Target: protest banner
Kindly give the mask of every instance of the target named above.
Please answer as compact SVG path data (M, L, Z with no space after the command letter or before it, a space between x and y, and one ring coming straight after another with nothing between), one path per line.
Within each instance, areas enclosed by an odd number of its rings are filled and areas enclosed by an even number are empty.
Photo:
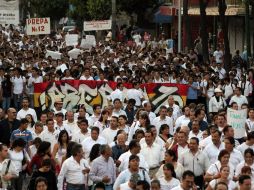
M82 39L80 46L81 48L85 49L89 49L96 46L96 40L94 35L86 35L86 38L84 39Z
M69 54L70 58L75 59L77 59L78 55L81 55L83 52L84 51L76 48L73 49L68 52L68 56Z
M63 54L59 52L55 52L53 51L47 50L47 52L45 56L47 59L50 55L52 58L52 59L56 60L61 59L62 55Z
M78 45L78 34L68 34L65 36L66 46L74 46Z
M105 30L111 30L112 26L112 20L99 20L95 21L84 21L84 31L90 31Z
M92 113L92 106L95 104L99 104L103 107L108 106L108 97L112 91L116 90L117 83L115 82L96 81L76 80L69 80L67 81L60 81L40 83L36 83L34 87L35 91L34 102L35 107L39 107L43 110L48 110L52 109L54 105L54 101L56 96L60 97L63 101L63 107L67 109L77 109L78 105L82 104L86 106L88 113ZM188 85L179 84L161 83L148 83L143 85L142 83L141 88L146 99L150 101L154 108L154 112L158 113L160 106L168 104L168 96L171 94L181 107L185 104L188 87ZM132 84L128 83L125 83L124 86L123 94L127 94L128 89L132 88Z
M246 132L245 129L245 124L247 117L247 109L241 110L234 110L230 108L228 108L227 111L227 124L232 126L234 129L234 134L236 139L239 139L244 137Z
M0 24L8 24L18 25L19 23L19 0L0 0Z
M48 17L46 18L34 18L26 19L26 31L27 35L35 35L46 34L50 34L50 18Z

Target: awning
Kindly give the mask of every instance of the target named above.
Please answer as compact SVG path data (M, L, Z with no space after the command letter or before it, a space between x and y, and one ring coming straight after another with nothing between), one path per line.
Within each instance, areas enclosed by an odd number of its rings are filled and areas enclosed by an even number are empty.
M172 23L172 16L160 14L162 13L159 11L157 11L154 15L154 22L157 23Z
M245 9L241 7L228 7L226 10L225 14L226 16L230 16L243 15L245 13ZM219 14L218 7L207 7L206 10L206 15L211 16L218 16ZM200 9L198 8L189 8L188 13L190 15L200 15Z

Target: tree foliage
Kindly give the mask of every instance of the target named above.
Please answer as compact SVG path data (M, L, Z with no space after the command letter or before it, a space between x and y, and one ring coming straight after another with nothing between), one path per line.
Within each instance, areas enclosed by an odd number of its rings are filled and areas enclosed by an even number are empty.
M30 12L32 12L32 15L35 14L40 17L49 17L54 20L57 20L65 16L68 10L69 6L69 1L67 0L30 0Z
M112 8L111 10L112 5L110 0L87 0L86 6L87 12L90 17L91 20L96 20L107 19L111 16L112 12Z

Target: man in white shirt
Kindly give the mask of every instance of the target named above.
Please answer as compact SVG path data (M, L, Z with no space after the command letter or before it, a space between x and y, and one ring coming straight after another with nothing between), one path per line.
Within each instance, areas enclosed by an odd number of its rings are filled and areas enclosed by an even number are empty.
M84 189L88 184L87 185L88 178L88 174L90 170L88 162L84 159L83 158L83 152L82 147L80 144L76 144L72 149L72 156L66 160L64 162L61 168L61 170L58 177L58 185L57 183L58 190L62 190L63 189L64 179L66 180L67 184L67 189L75 189L79 190Z
M188 124L190 121L190 108L188 106L184 106L182 109L184 115L181 116L176 119L175 125L175 129L177 129L179 127L184 126L182 125L188 126Z
M112 92L111 93L109 96L109 100L112 102L114 102L115 99L118 99L122 102L124 102L123 90L123 86L124 87L122 83L118 83L116 89Z
M22 103L22 110L21 108L19 112L18 110L17 116L17 120L18 118L19 120L25 118L27 114L31 114L34 121L35 123L37 120L37 115L34 109L30 108L29 107L29 99L27 98L23 98Z
M59 132L56 129L55 131L54 124L54 120L52 119L47 119L46 123L47 125L47 129L44 129L42 133L38 136L40 137L42 141L46 141L50 143L51 143L51 150L53 150L54 146L57 142Z
M88 121L85 119L83 119L78 122L79 130L80 131L78 131L74 133L73 133L72 137L72 141L73 141L80 144L81 142L82 144L83 140L91 135L90 133L90 129L88 129Z
M6 145L2 144L0 144L0 183L2 186L0 187L6 189L9 183L10 185L11 181L12 180L18 177L19 175L18 171L14 163L14 161L12 161L9 159L8 158L8 147Z
M148 113L150 121L152 121L156 118L156 114L153 112L152 111L152 107L151 103L145 100L145 102L144 100L142 104L146 112Z
M200 125L198 120L196 119L195 118L192 122L192 128L189 134L189 139L192 139L190 138L195 137L199 139L200 142L202 139L202 134L203 134L201 130L200 129Z
M64 116L62 112L60 112L54 115L56 116L55 118L56 122L54 126L56 130L60 131L59 132L63 130L66 130L67 131L69 136L71 137L72 136L72 132L69 126L65 125L64 126L63 118L64 120Z
M129 151L126 152L122 154L116 162L116 165L119 166L119 171L121 172L127 169L128 169L129 159L129 158L131 155L135 155L139 156L140 160L140 167L144 168L147 171L149 171L149 168L147 163L143 155L141 154L140 153L140 143L136 140L131 140L129 144Z
M63 108L63 100L62 102L61 98L56 98L55 103L54 101L54 106L53 110L55 114L59 113L60 112L64 114L62 115L65 115L67 111L67 110Z
M245 150L249 148L253 149L254 151L254 131L251 132L247 134L247 138L246 142L243 143L237 147L237 151L238 149L242 154L243 156L245 151Z
M66 120L63 121L63 125L68 126L68 127L71 131L72 134L77 132L81 130L80 129L77 124L77 122L74 118L74 114L73 111L67 111L66 114Z
M212 139L212 143L208 144L203 151L204 151L204 152L208 157L211 164L214 164L218 159L219 152L225 148L225 146L223 142L221 142L221 137L222 133L218 130L214 131L211 135Z
M236 102L238 105L238 109L241 109L242 104L248 104L248 101L246 97L241 94L241 89L240 87L236 87L234 91L235 95L233 96L232 97L229 103L231 106L231 103Z
M140 88L140 84L137 82L133 82L133 88L132 88L127 91L127 95L126 96L127 100L131 99L135 99L136 103L135 105L136 107L140 107L141 105L141 103L144 99L143 93L141 89Z
M94 80L92 76L90 74L90 69L88 68L84 68L84 69L80 78L80 80Z
M90 152L94 144L107 144L106 139L100 136L99 135L100 129L97 127L92 127L91 132L91 136L88 137L84 139L82 143L81 142L85 155L86 160L89 156L90 154Z
M123 115L125 115L127 118L127 115L125 111L123 110L122 109L122 101L121 103L120 99L116 98L113 102L114 106L113 113L112 111L112 116L120 117L118 116Z
M147 130L145 133L145 143L141 144L141 149L140 153L144 156L148 164L149 168L149 176L152 177L153 177L158 170L161 162L163 159L164 155L163 148L159 145L155 143L154 142L154 135L152 131L151 130ZM152 155L154 156L151 156Z
M175 101L173 96L171 94L168 98L168 106L173 109L173 113L172 116L174 121L176 121L177 118L181 116L181 110L179 106L175 104Z
M118 117L114 116L112 116L110 122L110 127L103 130L101 135L106 139L107 144L111 144L114 140L115 136L116 137L118 129Z
M189 146L189 150L186 151L182 153L179 157L178 162L184 166L185 171L188 170L192 171L195 175L195 181L200 183L197 184L202 190L202 188L204 184L203 176L209 167L210 165L208 157L201 151L199 149L199 141L197 137L193 137L190 139Z
M161 106L159 112L159 116L155 118L152 122L153 125L156 126L157 132L157 134L159 134L160 128L162 124L167 124L169 127L169 132L172 136L174 133L173 122L172 117L171 119L168 115L167 117L167 110L166 106Z
M101 110L101 106L98 104L94 104L93 107L93 113L88 119L89 126L94 126L94 123L100 118Z
M176 187L175 187L170 190L190 190L197 189L196 184L195 186L194 178L195 176L193 172L189 170L187 170L183 173L182 177L181 184Z
M217 64L222 64L223 60L223 51L219 49L221 48L219 46L216 51L214 51L213 55L215 59Z

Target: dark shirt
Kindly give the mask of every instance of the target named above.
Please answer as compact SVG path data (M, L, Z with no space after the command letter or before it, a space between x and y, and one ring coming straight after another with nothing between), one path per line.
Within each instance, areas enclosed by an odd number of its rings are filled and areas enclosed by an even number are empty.
M128 149L128 147L127 146L123 147L120 147L120 146L116 144L116 146L115 144L112 148L112 156L113 160L118 160L118 159L121 155L121 154L125 153Z
M13 131L19 128L20 124L20 121L16 119L14 121L10 121L7 119L5 119L0 122L0 142L7 145L8 147L10 144L10 137Z
M134 108L130 110L126 107L124 111L126 112L127 118L127 123L125 123L131 125L133 123L136 112L136 110Z
M46 178L48 183L48 187L47 190L57 190L57 182L55 173L51 170L48 172L42 172L38 170L38 171L33 172L32 176L30 181L28 190L36 190L35 185L35 181L37 177L42 177Z
M7 97L11 97L12 89L12 82L5 80L3 81L2 82L2 92L3 92L2 96L6 98Z

